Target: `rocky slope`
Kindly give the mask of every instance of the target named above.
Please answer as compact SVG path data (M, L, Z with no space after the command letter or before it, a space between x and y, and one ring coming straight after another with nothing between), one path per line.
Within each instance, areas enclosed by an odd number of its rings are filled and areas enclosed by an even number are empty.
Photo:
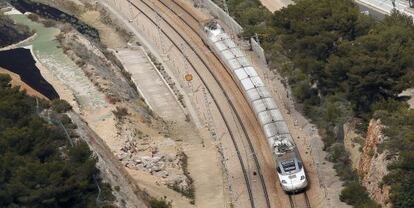
M387 166L391 161L388 152L381 150L381 145L386 138L381 132L384 127L379 120L371 120L368 128L366 136L365 143L362 148L362 153L358 163L358 167L357 168L361 178L362 185L366 187L372 199L379 203L383 207L391 207L389 200L390 187L382 184L382 178L388 174Z

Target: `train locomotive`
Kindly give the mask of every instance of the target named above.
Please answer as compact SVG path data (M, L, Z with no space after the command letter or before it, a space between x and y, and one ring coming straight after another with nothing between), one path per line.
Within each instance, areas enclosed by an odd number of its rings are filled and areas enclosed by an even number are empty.
M219 56L226 66L235 81L243 92L255 114L257 119L260 123L263 131L266 136L268 144L272 151L277 173L279 177L279 181L284 191L294 193L306 189L308 182L303 165L295 144L289 132L287 125L282 116L273 98L254 68L250 63L242 51L220 25L215 21L208 22L204 29L207 34L207 45Z

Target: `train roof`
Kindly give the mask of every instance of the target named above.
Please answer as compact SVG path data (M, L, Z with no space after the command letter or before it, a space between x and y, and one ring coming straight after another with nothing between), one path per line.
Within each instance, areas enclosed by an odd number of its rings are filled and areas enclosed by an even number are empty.
M213 21L206 25L206 30L210 44L212 44L227 66L232 73L234 78L237 79L240 86L244 91L247 98L260 123L268 141L268 143L275 155L283 154L287 151L291 151L295 148L295 144L289 132L288 126L284 120L282 115L270 92L266 88L264 83L258 75L255 69L251 64L249 60L242 51L227 33L222 28L220 25Z

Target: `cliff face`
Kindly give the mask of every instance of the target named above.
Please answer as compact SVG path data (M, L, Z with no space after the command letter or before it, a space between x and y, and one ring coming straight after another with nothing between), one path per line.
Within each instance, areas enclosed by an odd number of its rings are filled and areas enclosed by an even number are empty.
M370 193L371 198L382 205L382 207L391 207L391 204L389 202L389 197L390 187L385 185L381 187L380 185L383 177L388 174L387 165L392 161L387 158L388 154L386 150L380 153L378 151L378 145L383 143L385 137L381 131L384 128L379 120L371 120L368 129L366 138L365 143L362 149L362 153L359 161L357 169L361 176L362 185L366 187L368 192Z

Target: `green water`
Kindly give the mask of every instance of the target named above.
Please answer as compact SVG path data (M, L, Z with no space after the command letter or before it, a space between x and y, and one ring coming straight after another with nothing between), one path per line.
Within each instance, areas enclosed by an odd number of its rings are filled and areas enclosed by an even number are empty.
M105 106L104 95L98 91L85 75L83 71L68 57L67 57L56 38L56 37L60 32L60 30L52 27L48 28L41 24L30 20L29 18L22 14L10 15L10 16L16 23L26 25L30 28L35 31L37 35L35 39L30 42L20 46L21 47L32 46L32 52L36 59L52 73L54 77L58 79L72 91L79 104L95 108Z
M35 22L32 21L24 15L10 15L10 16L16 23L28 26L30 29L34 30L37 34L37 38L30 43L27 44L31 44L33 45L33 49L37 52L44 53L63 53L63 51L58 48L59 43L57 42L56 37L60 32L60 30L56 28L47 28L42 24Z

